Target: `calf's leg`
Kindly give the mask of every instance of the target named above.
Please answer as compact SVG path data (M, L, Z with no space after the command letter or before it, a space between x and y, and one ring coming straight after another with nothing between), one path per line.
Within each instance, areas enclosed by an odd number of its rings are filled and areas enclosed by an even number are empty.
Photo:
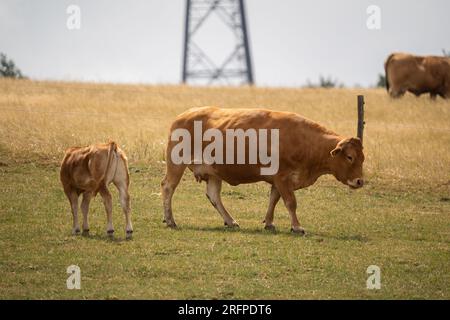
M78 220L78 197L79 197L78 193L74 190L69 189L71 190L65 190L66 195L68 198L71 206L71 210L73 219L73 223L72 234L79 234L80 232L80 228Z
M121 180L123 179L117 180L115 179L113 182L117 188L119 192L120 203L125 217L126 227L126 238L131 238L133 231L132 223L131 220L130 197L128 191L128 187L129 187L126 180Z
M168 227L176 228L176 224L173 216L172 209L172 198L176 188L177 187L186 168L186 165L176 165L170 162L170 158L167 161L167 169L166 174L161 183L161 190L163 202L164 210L164 221Z
M210 202L224 219L224 224L229 227L239 227L238 223L231 216L224 207L221 198L220 191L221 193L222 180L216 177L209 176L207 182L207 186L206 195Z
M114 231L112 220L112 197L109 191L106 186L102 186L99 191L102 198L107 215L107 234L111 236L113 235Z
M274 217L274 211L277 204L280 198L280 194L277 189L274 185L272 185L269 200L269 204L265 219L264 221L266 230L275 230L275 227L273 223Z
M84 234L88 234L89 232L88 214L89 210L89 205L92 198L92 193L90 192L84 192L83 195L81 205L81 210L83 214L83 226L82 224Z

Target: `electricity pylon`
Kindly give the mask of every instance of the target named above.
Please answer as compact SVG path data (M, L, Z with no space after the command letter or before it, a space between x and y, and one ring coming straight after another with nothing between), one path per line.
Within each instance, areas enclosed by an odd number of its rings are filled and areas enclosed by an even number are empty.
M186 9L183 62L182 71L182 83L217 84L253 84L254 81L248 37L248 32L244 7L244 0L186 0ZM232 32L234 35L235 43L234 47L231 47L228 55L220 64L216 64L212 58L207 55L207 44L202 44L195 42L195 36L202 27L206 29L205 22L212 14L216 14ZM218 37L216 41L222 41Z

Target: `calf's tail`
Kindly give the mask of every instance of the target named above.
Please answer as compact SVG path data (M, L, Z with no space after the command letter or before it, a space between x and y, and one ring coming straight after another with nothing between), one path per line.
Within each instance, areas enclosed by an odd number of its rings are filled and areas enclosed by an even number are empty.
M108 155L107 159L108 158L106 167L101 180L104 185L106 182L105 180L108 172L110 168L112 163L112 159L114 155L114 154L117 150L117 144L113 141L111 141L109 142Z

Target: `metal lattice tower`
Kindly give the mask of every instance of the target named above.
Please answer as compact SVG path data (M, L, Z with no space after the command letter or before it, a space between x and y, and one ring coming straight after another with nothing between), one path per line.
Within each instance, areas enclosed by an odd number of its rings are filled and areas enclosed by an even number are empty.
M186 0L186 13L184 43L184 50L182 72L182 83L223 84L253 84L253 74L244 7L244 0ZM201 46L194 41L196 34L203 25L205 29L204 23L212 14L216 14L234 34L235 42L235 46L230 49L230 53L220 64L216 64L206 53L207 50L206 45Z

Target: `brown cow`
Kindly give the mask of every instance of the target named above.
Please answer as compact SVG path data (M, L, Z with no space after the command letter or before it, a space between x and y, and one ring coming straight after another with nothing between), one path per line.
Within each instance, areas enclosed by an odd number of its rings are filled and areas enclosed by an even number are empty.
M404 95L405 92L408 91L418 96L424 93L430 93L430 97L434 99L438 95L444 98L450 98L450 57L428 56L415 56L410 54L400 53L393 53L387 59L385 63L386 87L390 95L395 98Z
M128 191L129 183L129 176L127 158L124 152L119 148L115 142L111 142L107 144L92 145L87 147L75 147L67 150L61 165L60 177L65 193L69 200L71 207L73 218L73 234L78 234L80 231L78 220L78 199L80 194L83 194L81 205L81 210L83 214L83 233L89 233L88 214L90 200L99 192L103 200L107 215L107 234L112 236L114 231L112 220L112 197L107 187L112 181L119 191L120 203L126 218L126 234L127 238L131 237L133 231L130 214L130 199Z
M345 138L317 124L294 113L273 111L262 109L223 109L212 107L190 109L178 116L171 126L166 155L166 174L161 183L164 211L164 220L169 227L176 227L172 212L171 202L173 194L186 168L192 170L197 181L207 181L206 194L212 204L223 218L226 226L239 226L222 204L220 193L223 180L232 185L265 181L272 185L268 210L265 219L265 229L274 230L273 220L275 207L281 196L289 212L293 232L304 234L304 230L300 226L296 213L297 204L294 191L312 185L321 175L332 174L341 182L353 188L363 187L362 168L364 157L361 140L357 138ZM230 129L242 129L247 134L245 142L245 159L250 159L250 153L255 151L258 142L248 143L253 129L260 131L278 129L278 148L273 148L272 142L276 140L276 135L272 136L266 152L278 160L278 171L262 175L263 168L267 168L267 160L263 165L261 159L257 163L248 161L243 164L231 164L217 161L200 163L195 148L195 141L189 141L191 151L183 149L183 156L186 161L181 163L178 158L173 159L180 150L179 146L182 135L188 133L191 137L202 130L205 134L212 128L218 129L225 137ZM215 149L215 156L220 155L222 150L225 156L231 152L230 160L234 160L238 144ZM204 140L201 146L203 153L211 149L205 141L212 141L211 135ZM215 136L214 141L218 141L220 137ZM260 148L262 139L260 134Z

